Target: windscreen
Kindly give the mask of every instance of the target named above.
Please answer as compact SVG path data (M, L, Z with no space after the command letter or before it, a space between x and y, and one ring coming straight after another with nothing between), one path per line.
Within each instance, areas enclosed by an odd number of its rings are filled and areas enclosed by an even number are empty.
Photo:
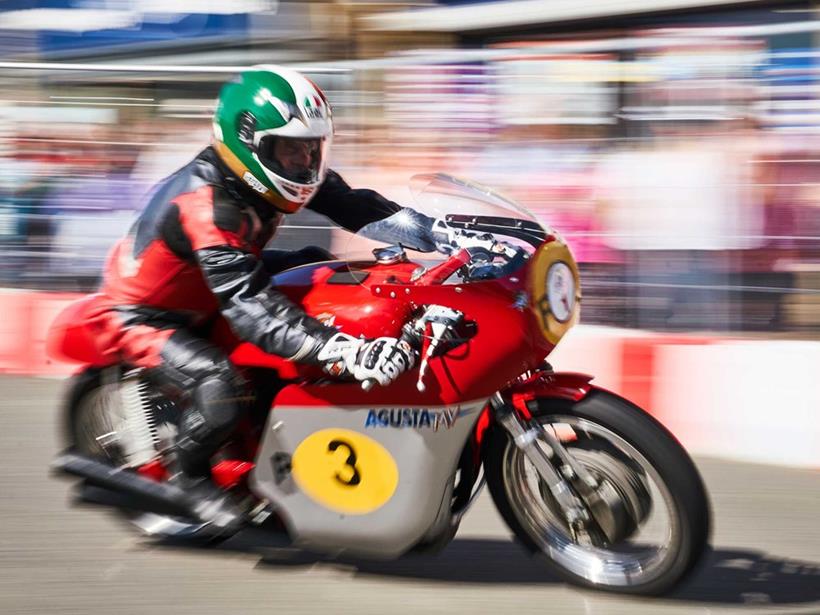
M542 241L545 234L555 234L544 227L522 206L482 185L445 174L414 175L409 186L412 202L405 210L382 221L364 226L349 242L345 258L356 266L363 267L370 265L375 259L373 250L401 244L408 259L425 267L430 267L446 259L447 255L440 244L442 233L430 231L437 220L444 221L449 228L489 235L494 239L531 254ZM379 254L382 259L389 259L391 252Z

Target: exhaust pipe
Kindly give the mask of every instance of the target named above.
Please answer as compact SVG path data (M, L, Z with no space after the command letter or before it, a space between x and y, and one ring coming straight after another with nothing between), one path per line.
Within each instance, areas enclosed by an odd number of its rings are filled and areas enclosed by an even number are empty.
M127 511L139 514L148 513L164 517L180 518L179 506L171 507L147 501L139 495L112 490L97 486L84 480L77 484L73 492L73 503L79 505L88 505L114 509L120 511ZM191 519L190 524L197 524L195 520Z
M145 478L129 470L116 468L91 458L71 452L64 452L56 458L51 467L55 472L84 478L87 484L99 487L109 492L111 496L122 494L121 498L109 497L102 501L97 500L93 503L105 504L113 506L132 507L146 511L197 519L186 493L177 487Z

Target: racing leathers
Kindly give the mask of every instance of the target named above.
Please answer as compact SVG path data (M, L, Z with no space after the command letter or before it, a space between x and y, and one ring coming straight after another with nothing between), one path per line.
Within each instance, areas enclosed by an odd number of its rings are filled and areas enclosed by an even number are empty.
M176 449L179 468L183 476L209 478L211 456L231 433L239 417L237 394L242 379L223 350L210 343L199 331L221 313L239 339L255 344L266 352L304 363L332 363L361 378L350 358L350 344L390 363L386 371L412 367L412 350L397 346L395 339L380 344L354 340L315 320L270 285L270 273L267 269L297 264L299 260L321 259L324 253L315 248L287 255L262 252L283 218L281 214L230 173L212 149L207 147L190 163L157 185L149 194L147 204L125 238L114 247L107 261L101 291L103 299L93 321L97 325L99 350L123 363L143 368L178 391L187 402L181 420ZM419 216L371 190L352 190L338 174L331 170L307 207L355 233L368 224L381 222L403 211ZM424 228L432 225L420 217ZM385 350L394 358L385 359Z

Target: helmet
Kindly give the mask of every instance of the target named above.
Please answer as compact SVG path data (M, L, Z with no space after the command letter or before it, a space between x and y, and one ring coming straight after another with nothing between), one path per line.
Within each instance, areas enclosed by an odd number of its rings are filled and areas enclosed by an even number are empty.
M220 93L213 121L214 147L218 155L234 174L279 210L286 213L295 213L311 199L325 178L333 128L330 107L323 93L314 83L297 72L276 66L260 65L243 72L234 80L224 85Z

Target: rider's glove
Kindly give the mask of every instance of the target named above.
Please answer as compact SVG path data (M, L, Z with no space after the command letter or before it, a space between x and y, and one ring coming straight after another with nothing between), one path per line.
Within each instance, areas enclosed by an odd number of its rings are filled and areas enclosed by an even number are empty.
M384 387L414 366L416 357L415 352L406 341L390 337L382 337L367 341L359 339L343 333L337 333L323 348L317 357L319 361L325 364L325 371L336 376L348 374L361 382L374 381Z
M349 372L348 366L354 358L358 355L359 351L365 343L365 340L343 333L338 332L327 342L323 346L317 356L317 359L323 366L324 371L333 376L341 376Z
M414 366L416 358L416 353L406 341L390 337L380 337L365 343L358 353L353 365L349 371L357 380L364 382L372 380L385 387Z
M497 242L491 234L487 233L482 233L461 229L451 227L447 222L441 219L436 219L433 224L431 231L436 244L436 248L439 252L449 255L461 249L470 248L476 248L485 250L489 252L498 251Z

